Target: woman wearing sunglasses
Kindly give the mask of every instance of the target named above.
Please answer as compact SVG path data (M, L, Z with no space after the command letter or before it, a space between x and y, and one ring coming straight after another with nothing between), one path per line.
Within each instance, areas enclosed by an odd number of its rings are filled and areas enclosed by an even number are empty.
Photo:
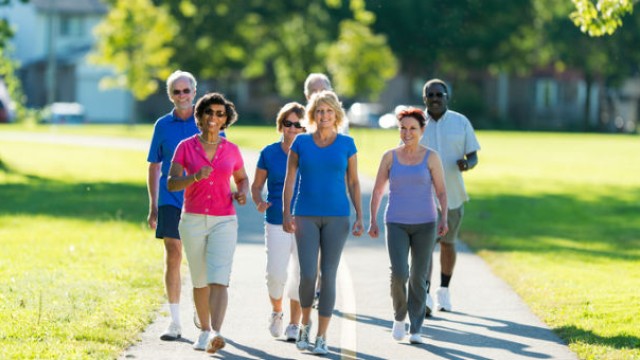
M207 312L200 310L207 309L206 304L196 304L197 311L201 326L201 334L192 347L197 350L205 350L209 353L214 353L225 346L225 340L220 333L226 311L228 300L228 287L233 259L236 246L238 225L233 200L240 205L245 205L249 186L249 182L239 147L220 136L220 132L238 120L234 105L220 93L208 93L198 100L195 107L195 117L200 133L183 140L176 149L169 172L168 187L171 192L185 189L183 208L179 225L179 229L190 270L194 289L194 293L208 287L210 294L208 300L209 319ZM229 178L234 180L238 191L232 193Z
M282 196L286 172L287 158L291 145L298 134L305 132L305 128L301 124L305 110L301 104L292 101L281 108L276 118L277 131L282 134L281 140L265 147L260 153L251 190L252 198L259 212L265 213L265 243L267 256L266 269L266 280L272 312L269 318L268 329L273 337L277 338L283 335L283 295L288 280L287 293L289 298L290 320L284 333L287 341L295 341L298 335L301 312L298 293L299 279L299 270L297 248L295 236L284 231L282 227ZM261 195L266 181L267 187L266 201Z
M299 350L307 350L310 344L311 312L316 285L316 278L318 271L318 257L320 257L321 291L318 306L318 326L313 353L323 355L328 353L326 334L336 300L336 276L343 248L350 231L350 205L347 192L355 209L356 219L351 229L353 235L360 236L363 232L360 185L357 170L357 151L353 138L338 133L338 129L345 118L344 111L335 93L328 91L321 91L312 95L306 109L308 124L314 128L312 132L298 135L292 143L289 153L283 196L283 230L296 235L300 268L300 280L299 293L302 312L302 324L296 345ZM299 171L299 192L295 191ZM294 206L290 204L295 195L296 200Z

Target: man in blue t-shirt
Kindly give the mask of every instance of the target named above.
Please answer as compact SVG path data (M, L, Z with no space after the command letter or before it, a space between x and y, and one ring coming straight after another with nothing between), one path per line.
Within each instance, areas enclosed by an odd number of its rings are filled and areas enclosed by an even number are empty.
M165 270L164 275L165 289L168 300L171 317L171 322L160 338L164 340L175 340L181 338L181 329L179 307L181 284L180 268L182 260L182 246L178 230L178 225L183 204L183 191L169 192L167 186L167 177L175 149L182 140L200 132L194 118L193 102L195 98L197 82L191 73L178 70L171 74L167 80L167 91L169 99L174 105L172 111L158 119L155 124L147 160L149 162L147 183L149 199L149 206L148 223L151 228L156 230L156 238L163 239L165 248ZM208 293L198 294L194 290L194 300L197 306L200 298L208 302Z

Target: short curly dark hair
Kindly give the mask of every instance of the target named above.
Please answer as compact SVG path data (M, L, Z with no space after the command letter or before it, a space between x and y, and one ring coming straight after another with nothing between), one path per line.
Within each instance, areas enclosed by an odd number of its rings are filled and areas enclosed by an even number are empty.
M225 124L221 127L221 131L227 128L237 121L238 115L236 111L235 106L231 101L226 99L223 94L215 92L207 93L197 100L195 107L195 112L196 124L201 131L200 121L203 117L204 111L212 105L224 105L227 116Z

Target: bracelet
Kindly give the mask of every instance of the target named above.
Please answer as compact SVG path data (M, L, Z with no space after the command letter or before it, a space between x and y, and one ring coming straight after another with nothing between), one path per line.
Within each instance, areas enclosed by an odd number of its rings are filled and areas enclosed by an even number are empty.
M197 173L194 173L193 177L195 182L198 182L199 180L197 177Z

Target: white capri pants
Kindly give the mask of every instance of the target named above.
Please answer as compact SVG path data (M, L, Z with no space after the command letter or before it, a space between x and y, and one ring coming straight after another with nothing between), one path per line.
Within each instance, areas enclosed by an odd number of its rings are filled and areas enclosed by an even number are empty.
M238 225L236 215L220 216L213 216L183 212L179 225L179 230L184 250L189 266L193 288L203 288L210 284L216 284L228 286L238 237Z
M267 255L266 270L266 281L270 298L279 299L283 297L284 290L286 284L288 297L292 300L299 301L299 294L298 289L300 276L297 247L295 235L284 231L282 225L278 225L265 223L265 247Z

